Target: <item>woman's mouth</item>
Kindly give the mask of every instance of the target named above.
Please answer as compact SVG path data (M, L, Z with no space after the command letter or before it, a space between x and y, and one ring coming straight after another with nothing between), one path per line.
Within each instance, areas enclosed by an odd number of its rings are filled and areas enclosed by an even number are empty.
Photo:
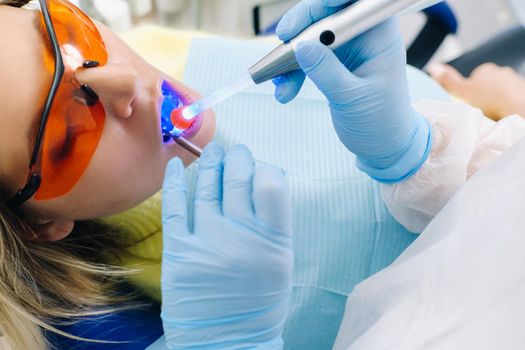
M172 112L178 108L192 104L197 100L196 96L180 86L175 87L166 80L161 83L161 88L163 99L160 112L161 124L164 142L167 143L171 140L173 136L181 136L186 138L190 138L196 134L201 128L203 121L202 114L194 118L190 126L184 130L177 129L172 123L171 116Z

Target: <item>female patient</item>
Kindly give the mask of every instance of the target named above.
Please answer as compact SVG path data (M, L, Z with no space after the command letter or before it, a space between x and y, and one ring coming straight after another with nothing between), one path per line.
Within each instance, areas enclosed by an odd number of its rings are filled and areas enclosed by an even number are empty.
M81 14L69 13L68 3L50 1L57 32L70 30L71 50L65 58L65 79L80 82L73 88L64 84L58 92L46 127L49 131L42 141L35 170L41 171L42 181L38 193L30 198L24 193L13 201L15 193L26 186L29 166L37 141L45 101L51 85L54 71L52 50L40 12L15 8L24 5L25 1L2 1L0 7L0 30L2 34L0 98L2 102L0 137L1 217L0 260L0 329L15 349L35 349L44 347L44 340L40 329L48 329L46 322L91 314L98 307L104 306L116 298L109 287L123 273L115 269L102 265L102 256L114 243L109 236L92 227L86 234L78 233L69 240L58 242L72 233L74 222L120 212L133 207L159 190L167 161L178 155L187 165L194 160L193 156L173 143L163 144L159 124L158 112L162 96L161 84L167 84L188 102L198 97L194 92L148 65L103 26L98 27L102 39ZM202 147L212 139L215 126L214 113L207 112L189 137ZM68 119L56 119L57 114L78 114L75 124L67 125ZM87 105L94 109L96 118L85 121ZM68 99L66 93L74 94L77 104ZM79 68L70 72L70 67Z
M59 31L85 34L71 39L76 45L63 45L67 66L77 68L64 73L71 85L64 85L58 89L46 128L54 133L46 133L32 171L37 170L42 174L42 182L35 194L35 178L28 171L34 149L39 149L39 128L46 98L54 73L51 43L47 39L41 12L16 9L25 2L4 1L8 6L0 6L0 31L17 35L4 35L0 57L3 75L0 88L3 110L0 121L4 127L0 128L0 172L2 180L1 231L0 252L2 272L0 286L0 327L15 349L42 348L45 342L40 328L50 329L49 322L59 319L95 314L99 308L112 302L109 284L122 275L122 271L102 265L111 246L111 235L101 233L91 226L82 231L82 224L74 232L75 221L92 219L122 212L142 202L159 190L167 161L177 155L188 165L194 158L173 143L163 144L158 115L163 85L187 102L197 99L197 95L144 62L103 26L94 27L79 13L71 13L65 1L49 1ZM212 138L215 126L214 115L208 112L187 136L202 147ZM352 213L342 211L332 219L315 205L325 196L316 186L312 191L310 211L318 210L325 219L321 226L344 225ZM323 258L337 267L348 248L336 244L325 250ZM359 276L345 285L348 290L340 290L327 283L315 286L322 293L340 294L343 301L357 280L368 276ZM65 118L53 118L53 111L62 116L72 113L84 118L84 110L78 104L93 109L95 118L73 122ZM395 197L399 193L411 193L408 186L405 191L391 191L390 204L403 209L408 201ZM413 231L420 230L426 220L412 213L419 220L403 222ZM431 209L439 210L447 198L440 198ZM71 93L77 103L72 105L65 92ZM437 147L434 159L438 159L444 149ZM343 190L349 184L343 183L331 191ZM374 249L381 250L372 238L370 244ZM397 212L401 218L408 211ZM298 299L312 296L298 294ZM302 284L303 291L312 286ZM350 169L350 161L342 168ZM461 111L473 112L465 107ZM480 119L479 114L470 119Z

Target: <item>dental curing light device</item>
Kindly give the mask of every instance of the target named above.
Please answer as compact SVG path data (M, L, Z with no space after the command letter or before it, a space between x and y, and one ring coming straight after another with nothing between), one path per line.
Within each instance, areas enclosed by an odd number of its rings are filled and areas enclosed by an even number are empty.
M171 116L173 124L183 128L191 124L192 120L202 112L254 84L260 84L300 68L295 56L295 49L300 42L309 41L318 41L333 50L390 18L400 14L419 11L442 1L443 0L361 0L311 25L291 40L281 44L249 69L248 74L239 80L227 85L193 104L173 111Z
M200 157L202 153L202 149L185 138L184 131L190 127L193 121L188 122L185 124L177 124L172 121L171 115L174 111L183 110L179 107L184 106L176 91L167 81L164 81L161 86L163 98L160 115L161 119L161 125L164 143L166 143L173 139L177 144L195 156Z
M295 56L295 49L300 42L309 41L317 41L334 50L352 39L394 16L404 13L421 10L442 1L440 0L360 0L346 8L313 24L288 42L283 43L249 69L249 73L255 83L259 84L300 68Z

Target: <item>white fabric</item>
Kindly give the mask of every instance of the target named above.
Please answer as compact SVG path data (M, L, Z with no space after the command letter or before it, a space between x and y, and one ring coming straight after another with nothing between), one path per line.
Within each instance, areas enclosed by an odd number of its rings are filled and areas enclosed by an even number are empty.
M483 116L482 112L466 104L430 101L423 101L415 104L415 108L428 119L433 126L433 149L429 159L416 175L404 182L394 185L382 185L382 191L383 199L392 215L409 231L418 233L422 232L429 223L440 211L452 196L471 176L525 136L525 120L517 115L506 118L497 123Z
M383 191L391 209L402 222L413 229L423 226L439 212L418 239L389 267L357 286L348 299L345 314L334 349L356 350L365 349L425 350L504 349L509 350L525 348L525 242L525 140L518 141L525 133L525 121L516 116L497 123L485 119L480 112L464 105L426 102L417 106L418 110L427 116L432 123L436 141L430 159L420 173L404 183L394 186L384 186Z

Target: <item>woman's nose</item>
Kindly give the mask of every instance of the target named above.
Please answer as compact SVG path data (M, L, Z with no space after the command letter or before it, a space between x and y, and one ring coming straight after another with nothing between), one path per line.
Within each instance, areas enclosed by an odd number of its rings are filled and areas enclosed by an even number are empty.
M75 72L75 76L78 82L83 86L83 90L89 94L97 96L105 108L107 113L111 113L120 118L126 119L130 117L132 113L132 104L137 94L138 86L138 72L130 66L113 63L108 63L107 65L90 68L80 68Z

